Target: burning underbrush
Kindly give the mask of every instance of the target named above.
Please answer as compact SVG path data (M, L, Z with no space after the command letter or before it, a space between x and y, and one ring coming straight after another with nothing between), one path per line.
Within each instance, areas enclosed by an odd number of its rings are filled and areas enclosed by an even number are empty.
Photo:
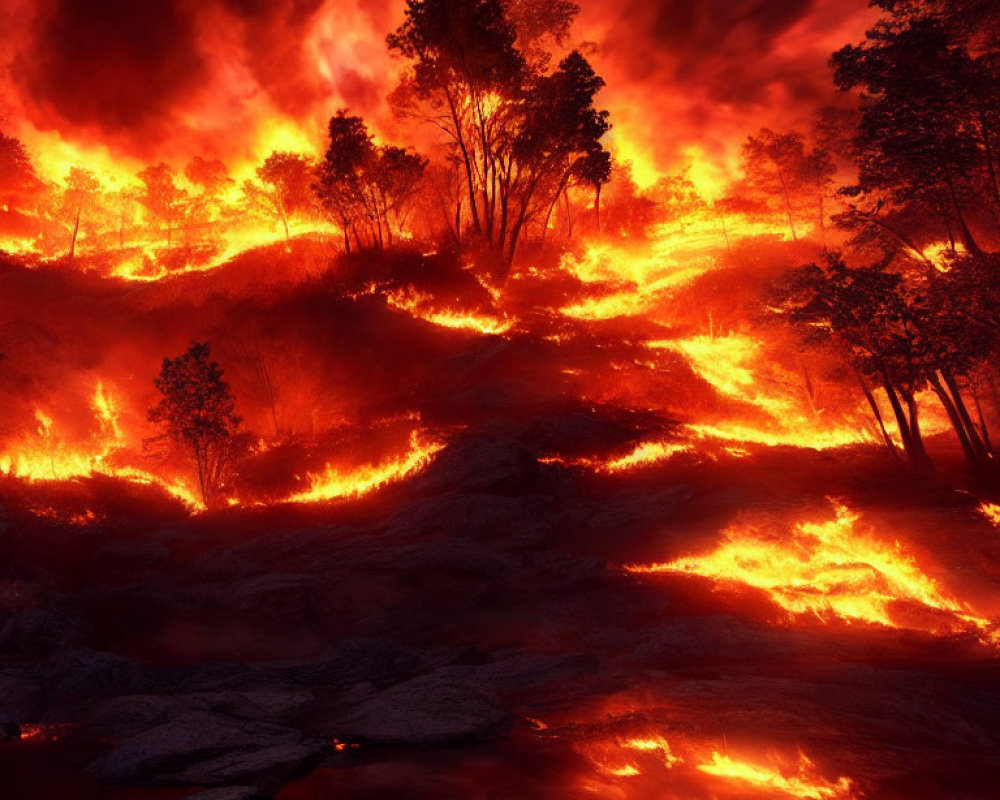
M858 624L924 632L937 636L953 636L977 639L990 648L996 645L998 621L974 610L982 598L973 603L959 598L943 586L944 577L934 577L917 561L913 548L901 537L894 541L862 522L862 516L838 501L833 503L833 519L788 522L786 517L750 519L733 523L721 533L721 539L714 549L702 555L682 556L668 562L626 565L625 571L637 575L696 576L710 581L712 585L738 602L742 590L759 591L780 611L779 617L785 624L808 625L813 623L849 625ZM996 608L996 597L986 603Z
M714 743L695 740L684 725L670 724L658 726L631 722L627 719L573 731L574 749L593 765L593 774L579 779L581 789L592 797L629 800L653 796L676 799L715 798L730 800L748 800L752 798L814 800L856 800L864 795L849 777L826 773L802 752L732 744L724 739Z

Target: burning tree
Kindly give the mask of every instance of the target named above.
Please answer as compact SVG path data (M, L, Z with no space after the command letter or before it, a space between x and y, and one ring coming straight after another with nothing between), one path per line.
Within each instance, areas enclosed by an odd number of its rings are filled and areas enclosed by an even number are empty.
M182 222L189 193L176 185L176 176L174 170L165 163L148 167L137 175L144 187L138 199L151 215L165 225L167 246L172 246L172 233Z
M784 310L789 321L802 326L808 343L830 342L854 372L888 446L895 450L872 387L882 390L892 412L903 449L910 463L922 470L931 467L920 427L918 393L925 388L933 392L945 410L970 469L981 474L996 463L984 411L978 373L996 354L997 333L1000 327L995 257L969 257L932 280L890 271L891 256L871 265L850 267L839 253L829 253L824 264L813 264L793 270L781 287ZM990 389L996 388L990 375Z
M403 148L389 145L376 146L362 118L340 110L329 122L330 143L324 159L319 166L314 189L320 202L343 231L345 251L350 252L352 234L358 250L367 248L380 249L392 243L405 224L409 201L413 198L427 165L426 159ZM362 242L361 232L364 228L368 242Z
M100 209L102 186L98 177L90 170L78 167L72 167L67 175L61 201L61 209L63 216L69 220L72 227L71 239L68 254L71 259L75 256L81 224L88 229L92 237L97 233L97 215Z
M196 462L201 496L207 507L215 505L231 464L235 449L234 436L242 420L235 412L235 399L218 363L211 359L209 344L196 342L182 355L172 359L165 357L159 376L154 379L154 385L162 396L160 402L148 412L148 420L166 426L166 435L190 452Z
M568 2L513 3L494 0L410 0L404 23L388 38L389 48L411 61L412 68L393 96L399 114L421 117L443 131L462 179L471 232L507 265L511 264L526 226L545 223L553 205L572 178L578 174L603 186L606 170L598 168L603 150L600 140L609 129L608 113L594 108L594 97L605 84L581 53L575 50L550 72L547 43L563 41L579 8Z
M307 211L314 203L311 189L314 167L310 159L304 155L283 151L274 151L256 172L260 182L244 181L244 194L250 204L263 209L272 215L283 227L286 239L290 238L289 222L295 215Z
M814 202L821 231L824 226L825 212L824 201L836 169L830 155L820 147L807 152L804 137L797 132L779 133L766 128L747 138L743 148L743 168L748 189L766 198L776 200L786 217L793 240L798 240L800 231L797 227L801 208Z
M4 224L4 228L23 228L27 218L23 213L31 208L35 200L41 193L44 187L33 166L26 149L20 139L0 133L0 219Z

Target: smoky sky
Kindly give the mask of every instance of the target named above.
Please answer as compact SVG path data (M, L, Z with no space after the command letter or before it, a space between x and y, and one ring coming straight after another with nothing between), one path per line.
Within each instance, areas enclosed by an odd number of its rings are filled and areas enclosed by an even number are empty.
M146 159L201 151L221 155L245 138L262 116L282 117L300 124L318 125L341 105L366 115L382 131L405 135L406 126L394 126L385 100L401 67L386 52L384 37L402 18L404 0L8 0L11 10L0 13L2 74L0 93L8 114L71 141L102 141L118 152ZM865 0L582 0L574 43L592 43L589 52L609 84L601 99L619 123L619 131L653 151L660 162L670 162L685 145L700 144L710 150L763 124L797 124L835 97L826 62L833 49L860 38L873 17Z
M828 60L833 51L848 43L859 41L876 17L865 0L625 0L611 8L585 1L579 22L597 44L599 60L609 84L607 94L619 115L629 125L631 134L656 153L660 162L671 160L683 146L694 144L707 151L732 150L746 134L762 126L804 127L820 106L847 102L834 91Z

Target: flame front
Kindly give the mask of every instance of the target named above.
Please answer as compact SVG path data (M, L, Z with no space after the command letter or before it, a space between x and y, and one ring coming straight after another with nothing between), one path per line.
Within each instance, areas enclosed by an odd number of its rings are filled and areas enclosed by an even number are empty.
M991 620L975 615L967 605L949 594L921 570L915 559L899 542L888 544L858 525L862 517L841 503L834 503L835 519L823 522L796 522L785 533L756 524L736 524L724 530L719 546L707 555L683 557L666 563L626 566L627 571L636 574L674 573L708 577L720 585L744 585L765 591L772 601L794 619L815 618L824 621L861 622L895 628L911 628L936 634L975 633L990 639ZM906 613L914 608L923 613Z

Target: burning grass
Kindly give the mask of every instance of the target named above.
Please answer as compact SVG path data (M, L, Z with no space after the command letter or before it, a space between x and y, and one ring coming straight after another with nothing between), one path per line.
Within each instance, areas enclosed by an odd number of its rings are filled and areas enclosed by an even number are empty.
M784 525L768 521L733 524L723 531L720 544L708 554L683 557L662 563L628 565L625 569L632 574L684 574L708 578L720 587L746 586L761 590L795 622L816 619L825 623L837 621L923 631L936 635L974 634L990 645L996 641L996 621L977 615L969 604L955 597L924 572L911 552L899 541L888 543L860 524L861 516L842 503L834 502L834 518L822 522L802 521Z

